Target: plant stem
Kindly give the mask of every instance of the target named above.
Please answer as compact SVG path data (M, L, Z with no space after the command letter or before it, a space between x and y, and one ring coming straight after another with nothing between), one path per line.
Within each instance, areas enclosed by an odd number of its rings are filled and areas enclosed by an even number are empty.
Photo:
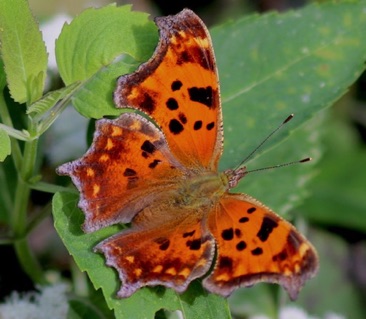
M19 144L17 140L13 138L11 138L12 159L17 170L19 171L21 166L22 156ZM14 128L12 121L12 120L8 111L6 103L2 92L1 91L0 98L0 116L2 120L3 123L8 126Z
M34 169L36 161L38 139L33 140L25 143L23 158L21 164L20 171L18 175L18 182L15 197L14 212L13 210L11 221L12 228L16 239L14 246L19 260L24 270L31 278L35 283L42 284L46 282L42 269L32 252L27 241L26 235L27 227L27 215L30 193L30 188L27 182L34 174ZM30 132L34 131L33 123L29 119L29 130Z

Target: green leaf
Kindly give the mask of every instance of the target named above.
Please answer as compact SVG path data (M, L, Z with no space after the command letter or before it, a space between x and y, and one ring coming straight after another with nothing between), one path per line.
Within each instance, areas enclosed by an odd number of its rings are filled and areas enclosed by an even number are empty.
M2 163L9 154L10 156L11 151L11 147L9 135L6 132L0 128L0 160Z
M225 148L221 163L222 168L234 167L252 150L258 145L260 141L291 113L295 113L298 123L303 123L318 111L330 105L341 96L365 68L364 62L366 58L366 7L365 3L343 2L314 4L300 10L292 11L283 14L273 13L260 16L255 15L225 24L211 30L220 76L224 118L225 140ZM284 129L267 144L267 149L276 144L289 133Z
M65 25L56 43L56 57L61 77L67 85L76 81L81 81L85 83L84 90L75 96L73 102L78 111L85 116L99 118L105 115L118 115L122 111L115 108L112 101L112 93L118 76L130 71L143 61L149 58L157 42L157 30L153 23L147 19L147 13L130 12L131 6L117 7L113 4L99 9L91 8L86 10L72 21L69 25Z
M47 67L47 55L46 48L36 22L30 11L27 1L23 0L0 0L0 40L2 44L1 51L10 92L14 100L20 103L26 102L30 104L42 96Z
M352 142L357 139L350 135L349 128L333 115L326 123L326 133L324 141L328 146L328 150L324 159L320 162L318 167L319 173L310 184L313 194L299 209L311 222L327 226L335 226L347 228L360 231L366 233L366 214L365 209L366 205L365 190L366 172L364 168L366 161L366 151L358 145Z
M107 303L110 308L114 310L117 319L124 318L134 318L138 310L141 318L153 318L155 313L160 309L164 309L172 311L177 310L181 310L185 315L185 319L205 318L209 319L222 318L230 318L228 307L225 299L217 296L207 294L198 283L192 283L186 293L179 295L173 291L162 287L144 288L139 290L129 298L125 299L116 299L116 293L120 287L120 282L116 273L112 268L106 266L103 256L93 252L93 248L97 243L121 230L118 226L109 227L90 234L84 234L81 229L81 225L83 220L83 214L77 207L78 196L73 194L65 193L56 193L53 199L53 211L55 222L55 228L63 241L69 252L74 258L77 265L83 271L87 271L90 278L95 288L97 289L101 288ZM141 309L141 301L144 300L144 307Z

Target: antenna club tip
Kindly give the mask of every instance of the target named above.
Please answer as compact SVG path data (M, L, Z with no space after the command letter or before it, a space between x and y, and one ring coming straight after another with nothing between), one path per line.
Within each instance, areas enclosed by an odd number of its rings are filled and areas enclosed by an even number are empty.
M294 116L293 112L292 114L291 114L284 120L283 124L284 124L291 120Z
M308 158L305 158L299 161L301 163L308 162L312 160L312 158L310 157L306 157Z

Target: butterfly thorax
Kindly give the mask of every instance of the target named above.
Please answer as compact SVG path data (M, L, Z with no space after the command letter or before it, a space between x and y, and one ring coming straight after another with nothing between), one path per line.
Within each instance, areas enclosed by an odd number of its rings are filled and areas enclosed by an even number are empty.
M201 171L201 173L190 177L182 181L180 186L178 190L179 195L176 199L175 205L188 207L193 208L197 208L215 203L228 189L229 185L229 181L225 174L221 173L211 172L205 172L203 175Z

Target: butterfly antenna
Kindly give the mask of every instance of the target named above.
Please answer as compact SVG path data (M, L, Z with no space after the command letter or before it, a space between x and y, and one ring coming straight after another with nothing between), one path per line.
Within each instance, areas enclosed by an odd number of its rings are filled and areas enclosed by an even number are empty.
M246 156L238 166L238 168L242 166L251 158L253 157L253 156L266 142L278 131L287 123L294 117L294 114L290 114L287 118L262 141L249 155ZM292 164L290 163L281 164L280 166L286 166ZM274 166L272 167L278 167L278 165ZM265 169L267 168L262 168Z
M246 174L260 171L274 169L274 168L278 168L288 166L296 164L308 162L312 160L311 156L306 158L302 159L301 160L284 163L276 165L266 167L250 170L249 170L245 172Z

